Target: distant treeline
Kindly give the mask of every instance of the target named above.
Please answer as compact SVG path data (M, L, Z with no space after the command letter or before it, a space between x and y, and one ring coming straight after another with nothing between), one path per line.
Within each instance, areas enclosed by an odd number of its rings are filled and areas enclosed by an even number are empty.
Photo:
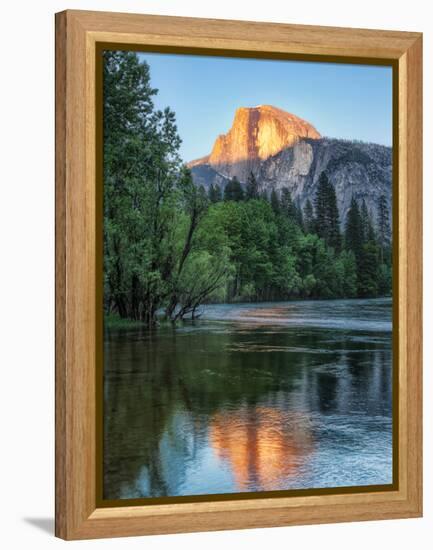
M251 173L245 188L234 178L223 189L212 185L208 192L193 183L190 171L183 164L178 153L181 141L177 131L174 113L167 107L163 112L154 108L153 99L158 90L151 88L149 67L132 52L108 52L104 54L104 300L106 312L152 325L156 323L157 313L162 311L167 319L176 320L197 315L201 304L213 302L258 301L309 298L372 297L391 293L391 236L388 205L385 196L379 200L376 226L365 205L353 200L342 233L335 191L325 172L321 174L314 203L307 201L303 209L294 203L287 188L269 195L261 193L255 177Z

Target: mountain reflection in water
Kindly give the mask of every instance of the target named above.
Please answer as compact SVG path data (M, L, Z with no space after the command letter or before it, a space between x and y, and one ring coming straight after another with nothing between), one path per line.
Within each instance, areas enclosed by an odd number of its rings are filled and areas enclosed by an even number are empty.
M381 299L207 306L200 320L174 328L161 328L156 330L106 330L104 368L104 497L108 499L190 495L392 483L392 361L391 300Z
M241 491L267 491L276 489L277 480L281 480L283 489L285 481L296 475L300 465L307 459L310 454L312 446L312 438L309 428L308 417L299 413L287 413L267 407L259 407L251 409L247 407L239 410L233 414L227 413L219 413L213 416L210 423L210 443L217 456L221 461L226 462L233 473L235 485Z

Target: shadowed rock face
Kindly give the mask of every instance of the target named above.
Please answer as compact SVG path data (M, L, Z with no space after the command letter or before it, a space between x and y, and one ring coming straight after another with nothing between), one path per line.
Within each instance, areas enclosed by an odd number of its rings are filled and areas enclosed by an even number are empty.
M325 172L335 188L341 223L344 224L353 196L360 205L364 201L374 221L377 221L379 199L382 194L386 197L391 217L392 193L392 148L381 145L325 138L318 140L303 140L261 163L256 176L261 189L269 191L273 189L280 193L283 188L288 188L294 200L303 208L308 198L313 205L321 172Z
M232 127L227 134L218 136L215 142L211 154L188 164L190 168L206 164L210 166L224 176L229 178L235 176L241 181L245 181L251 171L256 172L261 162L278 153L284 149L293 145L303 138L320 139L320 135L312 125L296 116L275 107L266 104L251 108L241 107L236 111Z
M382 194L387 198L391 219L392 189L392 148L376 144L326 138L322 138L313 126L295 116L271 106L261 106L254 108L241 108L237 110L232 128L226 135L219 136L210 155L189 163L194 181L207 189L212 184L217 184L223 189L231 177L236 176L244 185L251 171L255 175L261 191L271 192L274 188L279 194L283 188L288 188L294 200L303 208L308 198L313 204L320 175L324 170L335 187L341 223L345 222L352 196L360 203L364 200L373 218L377 219L378 200Z

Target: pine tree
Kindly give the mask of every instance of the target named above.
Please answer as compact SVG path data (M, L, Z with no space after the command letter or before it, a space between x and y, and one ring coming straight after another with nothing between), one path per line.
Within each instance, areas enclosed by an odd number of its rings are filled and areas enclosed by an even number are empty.
M338 252L341 247L341 237L339 225L339 215L336 196L334 187L328 178L325 172L322 172L319 178L318 186L315 199L315 212L316 210L315 226L316 232L319 237L323 238L327 245L332 247Z
M258 183L252 171L251 171L248 177L246 187L246 191L245 195L247 200L256 199L260 198L259 197L259 188Z
M363 238L364 242L368 240L368 239L370 228L371 221L370 216L365 200L363 198L361 205L360 213L362 228Z
M266 189L263 189L259 196L260 199L268 202L269 200L269 195Z
M345 227L345 246L347 250L352 250L358 263L361 256L364 239L362 221L357 202L353 196L352 198L350 208L347 215Z
M327 189L328 179L325 173L323 171L319 178L318 185L314 201L315 213L315 231L319 237L324 238L327 232L327 209L326 205L327 197Z
M283 187L282 191L280 204L281 208L281 212L289 218L289 219L296 220L297 215L296 208L293 202L289 189Z
M352 251L343 250L339 257L339 262L341 262L343 269L343 274L342 287L344 292L344 296L350 298L354 298L357 294L358 289L357 280L357 266L355 257Z
M385 196L381 195L379 199L378 206L378 239L380 250L380 258L382 263L388 255L390 244L391 238L391 234L389 216L389 212L387 200Z
M280 201L277 193L275 189L273 188L271 192L270 201L271 202L271 206L274 212L277 213L280 211Z
M305 204L303 213L304 227L306 233L313 233L315 228L315 223L313 207L310 200L308 198Z
M331 182L328 181L327 196L327 213L328 217L327 221L328 225L328 235L327 240L329 245L334 248L336 252L340 251L341 247L341 239L340 226L339 215L336 196L335 189Z
M211 203L216 203L221 201L223 197L222 196L222 192L221 187L217 184L211 184L209 188L208 195L209 199Z
M358 294L363 297L374 297L378 295L380 274L379 269L379 253L378 248L374 241L370 240L363 245L358 263L358 270L357 274L358 282Z
M226 185L224 192L224 201L240 201L244 200L244 192L240 183L238 179L234 176Z
M346 222L345 241L346 249L353 251L356 260L357 268L358 295L364 297L373 297L378 295L380 282L381 273L379 267L379 253L373 224L365 204L361 206L361 213L355 199L352 198L351 205L348 213Z
M303 211L300 205L299 198L298 198L295 204L295 219L302 230L304 230L304 220Z
M377 238L376 233L373 222L370 216L369 215L367 222L367 228L365 240L367 242L371 242L377 245Z

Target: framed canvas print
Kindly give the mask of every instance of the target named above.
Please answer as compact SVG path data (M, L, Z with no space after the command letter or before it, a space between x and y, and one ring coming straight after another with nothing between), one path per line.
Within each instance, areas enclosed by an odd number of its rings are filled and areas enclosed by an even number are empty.
M56 536L73 539L421 516L422 506L421 340L422 35L415 33L301 26L78 11L56 14Z

